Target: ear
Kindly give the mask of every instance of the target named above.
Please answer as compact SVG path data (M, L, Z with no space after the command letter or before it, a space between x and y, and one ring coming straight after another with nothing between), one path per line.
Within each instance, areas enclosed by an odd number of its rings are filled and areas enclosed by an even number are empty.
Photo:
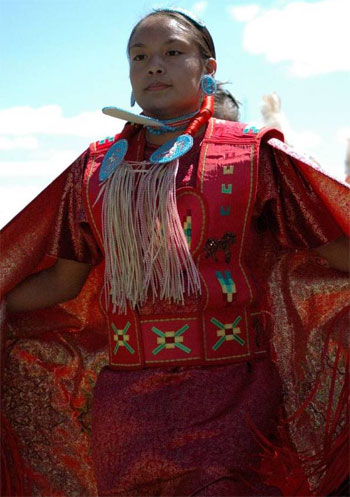
M213 76L215 75L217 68L217 63L215 59L213 58L208 58L205 64L205 70L206 74L209 74Z

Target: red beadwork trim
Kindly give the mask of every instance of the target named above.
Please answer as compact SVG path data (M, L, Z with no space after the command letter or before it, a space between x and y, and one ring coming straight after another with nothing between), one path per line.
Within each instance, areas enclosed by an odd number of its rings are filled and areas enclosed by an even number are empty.
M203 101L201 108L198 114L194 117L184 133L189 135L193 137L198 131L201 127L207 123L212 116L214 111L214 96L206 96Z

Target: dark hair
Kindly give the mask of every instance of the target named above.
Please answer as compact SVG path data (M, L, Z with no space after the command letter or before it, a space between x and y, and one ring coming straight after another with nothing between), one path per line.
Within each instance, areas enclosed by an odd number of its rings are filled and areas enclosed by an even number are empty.
M214 112L214 117L225 120L232 121L239 121L240 116L239 112L239 108L240 102L227 90L221 87L223 83L218 83L218 87L215 95Z
M190 14L186 14L180 11L169 9L157 9L144 17L135 25L130 35L127 46L127 53L129 57L131 39L142 22L151 17L164 17L164 16L175 19L183 26L189 29L193 37L194 42L197 44L201 55L204 60L211 58L216 58L215 46L211 36L208 30L203 24L196 21Z

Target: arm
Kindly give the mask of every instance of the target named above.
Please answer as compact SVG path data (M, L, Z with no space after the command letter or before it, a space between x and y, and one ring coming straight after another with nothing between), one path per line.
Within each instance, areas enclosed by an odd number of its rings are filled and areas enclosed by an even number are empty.
M6 298L7 302L7 310L10 312L16 312L29 311L49 307L52 305L70 300L76 297L80 292L89 274L91 268L89 264L74 261L65 259L58 259L55 265L38 273L31 275L9 292Z
M330 267L337 269L341 271L350 271L350 261L349 244L349 240L346 236L342 236L334 241L320 247L315 250L319 255L328 261Z

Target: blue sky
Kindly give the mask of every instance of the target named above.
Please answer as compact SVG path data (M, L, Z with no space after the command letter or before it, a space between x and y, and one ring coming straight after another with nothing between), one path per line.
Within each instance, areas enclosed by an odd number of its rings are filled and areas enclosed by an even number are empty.
M242 120L262 124L261 108L263 95L277 91L282 103L282 120L287 140L318 159L325 170L340 178L344 177L346 141L350 136L350 59L349 0L268 0L264 1L226 0L163 2L108 0L0 0L1 73L0 114L0 226L7 222L80 154L90 142L117 133L122 123L101 113L100 108L110 105L129 108L130 88L125 48L130 31L135 23L153 7L182 7L193 11L206 23L215 41L218 64L217 79L231 82L226 86L242 103Z

